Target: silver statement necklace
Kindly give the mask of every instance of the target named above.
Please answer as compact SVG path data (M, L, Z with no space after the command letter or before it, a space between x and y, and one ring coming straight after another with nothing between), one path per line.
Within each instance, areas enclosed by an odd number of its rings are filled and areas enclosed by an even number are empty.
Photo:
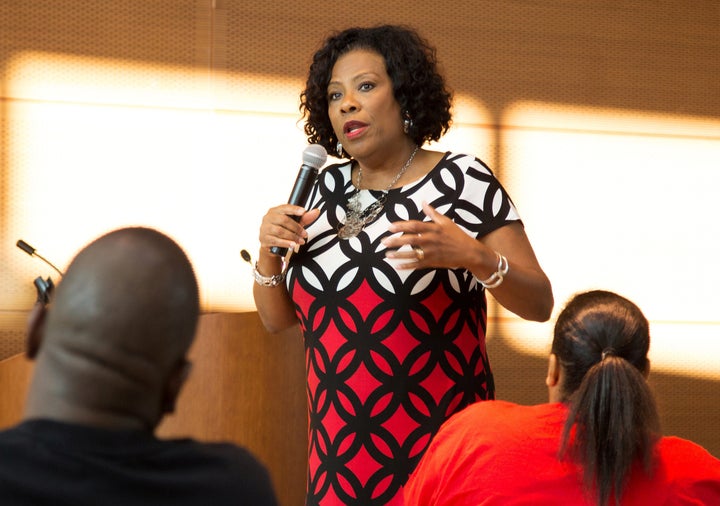
M382 210L387 199L388 192L409 168L420 146L416 146L409 158L394 178L376 201L364 209L362 208L361 195L362 167L358 166L358 182L355 191L348 201L347 207L348 209L345 222L338 230L338 236L342 239L349 239L358 235L365 225L375 219Z

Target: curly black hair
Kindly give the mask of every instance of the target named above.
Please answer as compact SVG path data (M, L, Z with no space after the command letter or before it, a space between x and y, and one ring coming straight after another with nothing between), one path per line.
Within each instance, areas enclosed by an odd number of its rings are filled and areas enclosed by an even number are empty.
M309 143L322 145L329 152L335 153L337 140L329 117L327 89L333 68L339 57L351 50L364 49L375 51L384 58L387 72L393 84L394 95L404 116L412 120L408 134L418 146L428 141L436 141L448 130L451 120L451 106L452 94L446 87L444 79L437 69L436 50L412 28L396 25L380 25L367 28L354 27L336 33L327 38L322 47L314 55L304 91L300 95L300 109L306 121L304 128Z

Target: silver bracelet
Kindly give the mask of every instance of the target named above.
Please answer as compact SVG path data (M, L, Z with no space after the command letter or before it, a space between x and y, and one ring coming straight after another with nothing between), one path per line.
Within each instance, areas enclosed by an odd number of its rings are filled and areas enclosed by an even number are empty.
M496 255L498 256L498 264L497 271L489 276L486 280L478 280L483 287L487 289L495 288L499 286L503 281L509 270L509 263L506 258L502 255L496 251Z
M265 276L260 273L257 268L258 266L256 261L252 271L256 283L262 286L269 287L274 287L280 284L285 280L286 274L286 263L284 259L282 261L282 272L271 276Z

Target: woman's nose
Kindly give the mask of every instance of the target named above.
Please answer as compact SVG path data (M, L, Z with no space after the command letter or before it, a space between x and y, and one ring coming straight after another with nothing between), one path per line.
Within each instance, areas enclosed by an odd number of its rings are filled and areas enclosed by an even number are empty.
M341 111L344 113L356 111L358 108L358 103L355 99L353 95L349 94L345 94L341 103Z

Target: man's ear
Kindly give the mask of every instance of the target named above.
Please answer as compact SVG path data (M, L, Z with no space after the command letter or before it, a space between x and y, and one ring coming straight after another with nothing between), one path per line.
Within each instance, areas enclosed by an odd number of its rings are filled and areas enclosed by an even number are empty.
M173 370L165 386L162 402L162 414L170 414L175 411L176 401L192 369L192 363L186 360L182 360Z
M27 357L32 360L35 359L41 346L44 335L47 310L46 305L42 302L38 301L34 305L29 314L27 324L26 351Z

